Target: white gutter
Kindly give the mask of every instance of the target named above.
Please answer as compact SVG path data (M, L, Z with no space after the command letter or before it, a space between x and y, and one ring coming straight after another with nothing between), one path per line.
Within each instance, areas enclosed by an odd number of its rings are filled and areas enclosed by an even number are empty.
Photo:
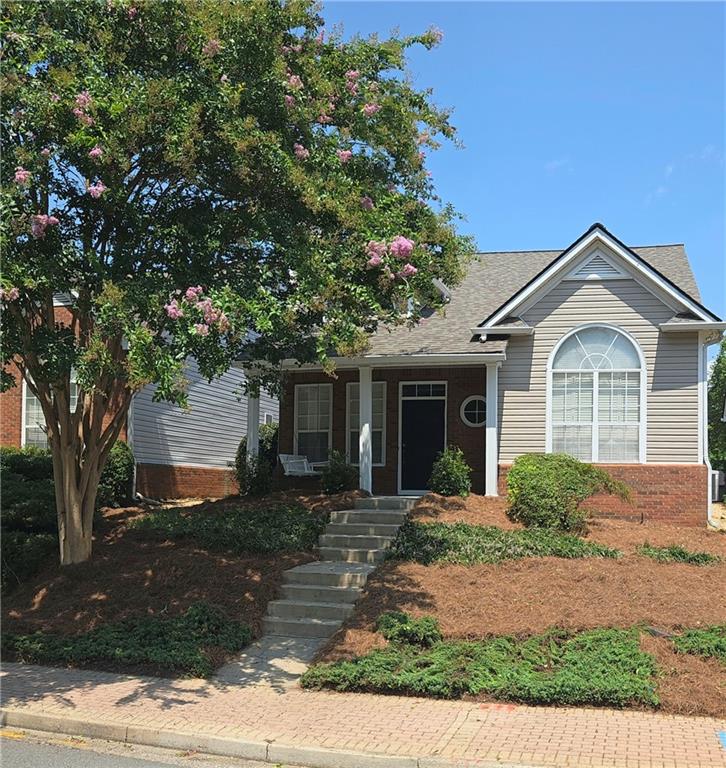
M707 347L722 340L722 329L712 329L718 332L709 334L705 331L699 332L699 344L698 348L699 358L698 400L699 420L699 452L707 469L707 523L709 527L717 528L718 526L713 522L712 509L712 483L711 479L712 467L709 456L708 427L708 393L707 370Z
M502 362L506 360L505 352L491 353L483 353L437 354L387 355L375 355L355 357L339 357L333 358L336 368L357 368L362 365L380 368L407 367L419 367L443 365L475 365L493 362ZM299 364L295 359L282 360L281 367L287 370L317 370L323 367L318 363ZM235 363L235 367L242 367L243 363Z
M470 328L470 332L474 335L480 336L482 341L486 340L487 335L530 335L534 332L534 328L530 326L513 326L509 327L497 326L485 326L481 327Z
M659 329L665 332L682 332L705 331L715 331L722 332L726 330L726 322L717 322L686 321L682 322L677 322L673 323L669 322L661 323Z

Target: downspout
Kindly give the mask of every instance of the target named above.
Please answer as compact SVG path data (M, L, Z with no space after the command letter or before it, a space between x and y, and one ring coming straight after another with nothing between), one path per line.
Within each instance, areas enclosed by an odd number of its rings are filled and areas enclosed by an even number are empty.
M712 466L710 462L708 432L709 425L708 408L707 350L710 345L720 343L723 334L719 331L715 333L699 332L699 400L701 404L701 434L703 458L704 463L707 469L707 527L718 528L714 520L712 506L713 501L712 494Z
M126 435L126 441L134 456L133 467L131 490L131 495L130 497L133 501L136 497L137 467L136 457L134 451L134 405L136 393L132 394L127 414Z

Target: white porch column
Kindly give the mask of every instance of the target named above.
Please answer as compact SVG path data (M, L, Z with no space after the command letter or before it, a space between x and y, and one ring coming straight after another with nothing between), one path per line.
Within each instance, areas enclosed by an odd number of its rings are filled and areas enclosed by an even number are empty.
M247 455L253 457L259 455L259 433L260 405L259 396L254 396L248 393L247 398L247 431L246 435Z
M359 368L359 485L362 490L372 492L372 369L366 366Z
M501 362L486 363L486 437L485 460L485 496L498 496L498 372Z

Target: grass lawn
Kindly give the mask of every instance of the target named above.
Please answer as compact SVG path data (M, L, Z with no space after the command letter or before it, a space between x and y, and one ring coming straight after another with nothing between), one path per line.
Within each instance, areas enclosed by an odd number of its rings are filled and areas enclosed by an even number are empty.
M176 511L133 508L106 510L96 526L92 561L61 569L52 555L40 572L28 578L3 598L2 615L5 658L157 674L205 674L223 662L251 637L259 636L268 601L277 597L284 570L315 559L312 532L317 530L328 509L351 507L351 498L281 495L273 497L269 536L259 546L268 501L251 503L233 498L187 506ZM214 622L203 622L199 631L199 613L188 616L189 609L200 604L213 612Z
M466 499L445 499L432 495L423 499L412 512L415 544L423 540L425 547L410 546L411 538L400 544L410 560L388 560L372 574L354 613L317 656L321 662L348 660L388 648L386 641L375 629L379 617L387 611L405 611L416 617L430 615L439 621L445 642L481 642L493 637L525 638L543 635L555 629L571 634L601 629L640 630L640 645L658 662L657 691L661 711L726 717L726 668L717 657L678 652L674 639L689 629L726 625L726 602L721 598L720 585L726 583L726 535L705 530L650 523L643 524L599 518L592 521L589 533L576 547L604 547L621 552L620 557L581 556L570 559L557 555L556 547L517 555L518 559L505 559L500 553L510 554L523 531L506 518L504 501L472 496ZM681 547L691 553L704 553L720 559L706 566L674 560L662 562L638 551L647 543L654 548ZM461 524L485 527L473 539ZM429 531L420 532L423 523L433 523ZM495 534L488 531L491 526L501 530Z

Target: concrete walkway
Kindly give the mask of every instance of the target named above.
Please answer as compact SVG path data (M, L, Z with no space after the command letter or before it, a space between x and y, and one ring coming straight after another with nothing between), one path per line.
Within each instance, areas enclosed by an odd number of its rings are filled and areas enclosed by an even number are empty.
M290 679L296 671L273 672L289 650L265 646L253 659L223 668L217 679L180 681L5 663L1 676L3 725L127 741L133 743L204 751L273 762L338 768L476 766L666 768L726 768L726 721L613 710L532 707L369 695L302 691ZM304 657L311 649L298 647L294 652Z

